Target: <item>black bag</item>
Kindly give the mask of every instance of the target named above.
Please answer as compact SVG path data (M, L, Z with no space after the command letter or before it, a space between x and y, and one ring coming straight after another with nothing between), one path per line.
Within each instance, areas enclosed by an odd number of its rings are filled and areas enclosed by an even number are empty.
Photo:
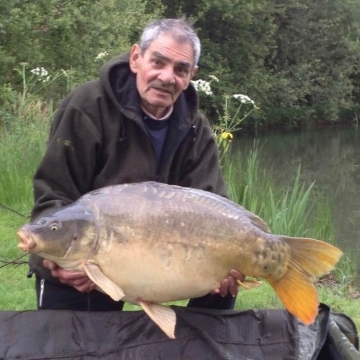
M283 359L292 360L349 360L360 359L358 351L359 341L356 328L351 319L344 315L332 313L326 305L321 305L316 322L307 328L285 310L266 310L226 311L173 307L177 315L176 340L169 339L148 317L143 311L125 312L90 312L46 310L14 312L8 311L0 312L0 359L8 360L19 359L27 360L62 359L88 360L92 359L113 360L235 360L279 360Z

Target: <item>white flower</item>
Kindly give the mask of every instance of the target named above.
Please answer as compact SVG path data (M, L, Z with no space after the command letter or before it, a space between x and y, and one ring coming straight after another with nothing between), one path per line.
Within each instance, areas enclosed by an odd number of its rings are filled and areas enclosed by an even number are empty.
M29 71L31 72L31 73L35 75L40 77L44 77L48 76L48 71L43 67L38 67Z
M235 94L232 96L236 99L239 99L240 102L245 104L246 103L250 103L254 105L255 107L255 104L253 100L249 97L247 95L239 94Z
M40 70L40 76L47 76L48 74L48 72L45 68L41 67Z
M202 92L206 94L207 95L212 95L211 87L209 82L205 81L206 80L198 79L200 80L191 81L194 87L197 92Z
M39 76L40 74L40 68L38 67L36 68L31 70L30 72L34 74L35 75Z
M108 52L105 51L100 53L96 56L95 60L98 60L103 58L108 55Z

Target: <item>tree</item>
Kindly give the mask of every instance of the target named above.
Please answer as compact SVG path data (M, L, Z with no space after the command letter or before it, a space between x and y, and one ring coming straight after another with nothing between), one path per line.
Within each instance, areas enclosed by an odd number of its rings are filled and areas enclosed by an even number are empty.
M85 80L97 76L99 67L103 62L120 53L128 50L146 23L155 17L159 17L161 12L160 5L150 13L146 9L147 5L146 1L136 0L96 0L92 1L80 0L48 0L26 1L3 0L1 4L0 21L0 79L2 83L10 82L15 85L19 78L13 70L21 62L29 62L29 68L43 67L50 71L66 70L68 85L73 86Z
M162 2L166 7L165 16L170 17L185 15L194 21L194 25L202 42L202 55L200 59L200 70L199 77L205 79L211 74L219 78L220 82L214 86L215 100L211 102L202 103L202 108L206 111L210 118L216 116L215 108L220 108L219 102L223 101L223 93L231 94L240 93L249 95L258 104L264 93L269 86L269 79L263 61L274 44L274 32L276 28L271 19L271 1L265 0L252 1L238 0L202 0L198 1L164 0Z
M334 1L322 0L316 1L304 0L298 1L290 0L285 3L281 1L276 1L274 16L278 29L275 35L277 46L272 56L266 59L266 65L273 75L273 86L268 98L268 103L278 104L271 115L279 119L291 117L293 121L308 122L314 120L338 120L342 110L353 105L351 97L353 87L351 76L356 70L359 64L360 47L354 41L359 35L359 21L352 15L359 12L353 1Z
M321 120L338 120L345 109L354 108L354 100L360 92L355 89L359 87L359 20L360 0L321 0L317 1L307 0L270 1L214 0L195 1L161 0L167 8L166 16L177 16L184 14L193 18L203 45L203 55L201 59L201 78L213 73L220 79L219 88L220 93L235 91L248 94L261 109L251 119L257 124L268 124L273 123L289 126L295 126ZM214 104L205 103L205 107L210 116L215 113L211 110Z

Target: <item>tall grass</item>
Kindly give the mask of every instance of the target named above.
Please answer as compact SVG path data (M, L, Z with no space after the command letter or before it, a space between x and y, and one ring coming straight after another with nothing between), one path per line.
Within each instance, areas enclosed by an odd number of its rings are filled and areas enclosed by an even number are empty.
M231 199L259 216L266 221L273 233L282 234L291 236L314 237L320 239L324 239L329 242L333 242L335 230L332 224L331 199L326 198L323 194L314 191L314 183L307 187L300 183L301 168L299 167L292 187L286 189L276 186L265 170L260 167L258 154L260 150L255 142L252 150L243 158L237 153L229 155L223 165L224 176L228 185L229 193Z
M27 222L33 203L32 178L36 168L40 161L46 146L46 140L53 111L51 103L43 103L39 98L29 95L12 93L3 104L0 121L0 248L0 260L13 260L24 254L16 248L18 241L16 233L20 226ZM35 308L34 279L27 279L26 274L28 269L26 265L13 266L9 265L0 269L0 310L12 310L31 309Z
M38 99L31 96L24 98L19 94L13 106L9 106L7 114L9 118L6 122L0 122L0 159L0 202L6 205L10 205L14 206L20 210L26 210L32 201L32 177L37 166L45 150L46 144L46 137L49 130L49 126L53 112L52 104L45 104Z

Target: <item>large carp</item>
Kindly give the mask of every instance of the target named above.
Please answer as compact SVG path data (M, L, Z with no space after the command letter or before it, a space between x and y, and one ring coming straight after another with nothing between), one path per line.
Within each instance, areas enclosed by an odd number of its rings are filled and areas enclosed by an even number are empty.
M150 317L170 337L174 338L176 318L174 310L158 303L200 297L219 287L221 280L227 276L230 269L237 269L243 274L266 279L274 289L288 310L307 325L315 320L318 310L318 298L313 279L332 270L342 254L339 249L325 242L307 238L296 238L271 234L267 225L262 219L231 201L210 192L152 182L104 187L86 194L70 205L41 218L37 221L23 226L18 232L20 239L19 248L30 253L35 253L56 263L67 270L84 270L99 289L114 299L139 304Z

